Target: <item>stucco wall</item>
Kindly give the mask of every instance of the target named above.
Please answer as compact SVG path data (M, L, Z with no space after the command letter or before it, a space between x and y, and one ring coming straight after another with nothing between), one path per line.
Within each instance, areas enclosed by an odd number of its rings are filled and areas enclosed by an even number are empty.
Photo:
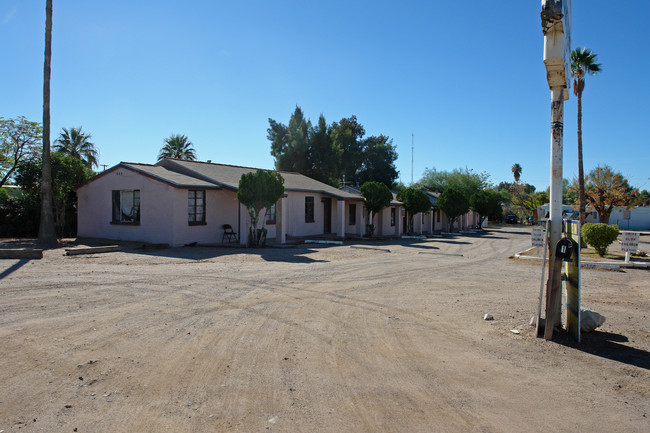
M379 214L375 216L375 224L377 227L376 234L379 236L398 236L398 225L401 220L401 206L390 206L383 209ZM396 209L395 225L391 227L391 207Z
M104 175L81 187L77 190L78 202L78 236L122 240L140 241L154 243L172 243L171 229L173 218L173 207L170 200L161 200L160 197L169 197L174 187L141 175L130 170L119 168ZM112 190L140 190L140 225L127 225L111 224L112 216Z
M206 225L188 225L188 189L181 189L129 170L119 168L102 176L83 186L77 191L78 199L78 236L119 240L138 241L152 243L164 243L174 246L179 246L195 242L200 243L221 243L223 234L223 224L230 224L235 231L239 231L238 218L238 203L234 192L226 190L207 190L205 203L206 211ZM140 190L140 225L111 224L112 216L112 190Z
M221 243L223 236L223 224L230 224L237 233L238 231L237 219L238 215L238 203L234 192L226 190L206 190L206 225L188 225L188 189L172 189L170 202L173 206L173 239L171 244L175 246L196 242L206 244Z
M626 214L627 208L615 208L610 215L609 224L617 224L621 230L630 230L645 231L650 230L650 207L640 207L638 208L630 209L629 214ZM629 216L629 219L626 219L625 216Z
M322 194L288 191L286 201L286 232L288 236L302 236L319 235L324 233L324 208L325 204L322 201L323 198L330 197ZM331 233L336 235L339 224L338 210L339 202L336 198L331 198ZM314 222L310 223L305 222L305 199L308 195L314 197ZM353 228L347 224L347 211L344 213L346 233ZM359 219L356 224L360 224Z

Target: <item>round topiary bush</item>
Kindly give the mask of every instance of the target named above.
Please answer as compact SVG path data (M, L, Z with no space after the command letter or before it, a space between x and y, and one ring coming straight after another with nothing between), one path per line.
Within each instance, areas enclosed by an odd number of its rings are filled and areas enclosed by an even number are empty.
M619 227L616 225L610 225L602 223L587 223L582 226L582 237L584 241L593 247L598 255L602 258L607 252L607 248L617 239L619 232Z

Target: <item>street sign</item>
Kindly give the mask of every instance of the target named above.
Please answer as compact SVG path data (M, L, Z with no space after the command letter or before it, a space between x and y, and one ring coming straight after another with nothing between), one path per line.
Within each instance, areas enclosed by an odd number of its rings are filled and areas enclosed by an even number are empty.
M532 246L537 247L544 247L545 237L545 232L543 228L541 227L535 227L532 229L531 236L531 242Z
M639 232L622 232L621 247L621 251L626 252L630 252L634 253L638 250L639 238Z

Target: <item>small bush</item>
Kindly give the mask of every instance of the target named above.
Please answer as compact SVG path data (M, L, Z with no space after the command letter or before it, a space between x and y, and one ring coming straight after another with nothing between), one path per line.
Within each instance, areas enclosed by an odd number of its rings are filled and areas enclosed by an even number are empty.
M607 252L607 248L617 239L619 232L619 227L616 225L610 225L602 223L587 223L582 226L582 237L584 241L593 247L598 255L602 258Z

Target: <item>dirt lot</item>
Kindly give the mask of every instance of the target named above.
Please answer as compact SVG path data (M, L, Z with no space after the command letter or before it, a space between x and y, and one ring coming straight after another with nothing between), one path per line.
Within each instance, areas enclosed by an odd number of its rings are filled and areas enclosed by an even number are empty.
M508 257L530 246L529 229L522 227L497 227L481 235L408 242L347 244L343 246L302 246L286 249L244 250L191 247L152 251L132 249L123 252L81 256L63 256L63 249L47 250L43 260L0 260L0 432L522 432L527 431L650 432L650 273L646 270L607 271L583 269L583 304L607 316L607 324L577 345L564 335L550 343L535 337L528 323L537 306L541 265ZM493 314L495 321L483 321L485 313Z

